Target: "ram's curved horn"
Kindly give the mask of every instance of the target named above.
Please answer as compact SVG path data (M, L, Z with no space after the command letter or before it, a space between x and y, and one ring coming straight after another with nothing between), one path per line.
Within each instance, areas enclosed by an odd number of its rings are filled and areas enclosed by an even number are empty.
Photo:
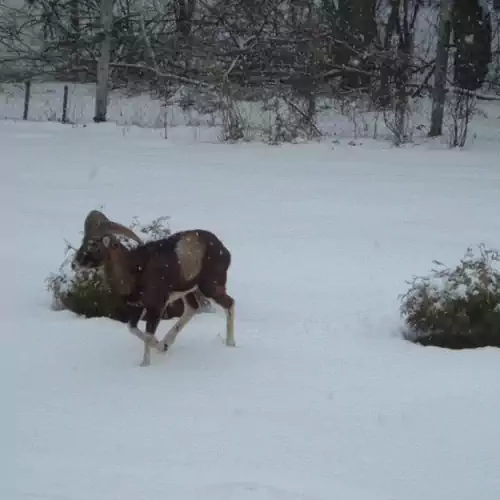
M84 227L84 234L86 238L95 237L101 237L107 234L121 234L141 244L144 243L131 229L116 222L112 221L101 212L97 210L90 211L85 220Z
M101 224L109 222L109 219L101 212L97 210L91 210L88 214L85 219L84 226L84 235L86 236L90 235L98 229Z
M131 229L118 223L113 221L108 220L100 223L99 226L92 231L92 235L95 237L99 237L108 234L120 234L125 236L135 241L140 244L144 243Z

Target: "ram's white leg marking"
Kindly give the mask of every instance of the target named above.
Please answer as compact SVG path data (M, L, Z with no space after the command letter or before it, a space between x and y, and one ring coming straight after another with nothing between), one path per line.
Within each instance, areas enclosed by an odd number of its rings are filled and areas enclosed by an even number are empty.
M186 302L185 296L198 288L195 286L190 289L183 291L172 292L164 306L164 312L168 305L179 299L183 299L184 311L182 315L173 327L168 332L161 341L156 344L156 348L161 352L165 352L175 341L177 335L193 317L197 311Z
M143 357L140 366L143 367L149 366L151 362L151 345L152 341L154 338L154 336L146 335L146 337L150 337L151 338L146 338L144 342L144 346Z
M178 334L196 314L196 309L192 308L184 299L184 313L175 324L168 332L164 337L157 345L157 349L164 352L173 345L175 341Z
M135 336L143 342L146 342L147 338L147 335L137 327L133 327L128 324L127 326L129 330L129 332ZM153 337L154 338L149 340L149 343L154 346L157 344L157 340ZM139 321L143 319L146 314L146 309L143 309Z
M146 340L145 339L145 335L140 329L136 327L131 327L129 324L128 326L129 332L138 338L142 341Z
M148 338L147 334L136 327L132 327L128 326L130 334L131 333L143 342L148 341L151 346L155 347L158 343L157 339L154 336L153 338L148 340Z
M230 308L225 310L226 314L226 345L233 347L235 346L234 333L234 313L235 305L234 303Z

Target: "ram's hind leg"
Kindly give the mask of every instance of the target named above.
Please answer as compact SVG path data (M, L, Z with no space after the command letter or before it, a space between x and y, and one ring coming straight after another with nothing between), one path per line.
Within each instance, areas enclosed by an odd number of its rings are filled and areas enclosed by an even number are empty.
M226 345L231 347L235 347L234 332L234 315L235 303L234 299L230 296L225 293L213 298L216 302L224 308L226 315Z
M224 273L217 282L210 282L205 284L200 288L202 292L206 297L210 298L223 308L226 314L226 346L235 347L234 332L234 316L235 302L233 298L226 293L226 274Z

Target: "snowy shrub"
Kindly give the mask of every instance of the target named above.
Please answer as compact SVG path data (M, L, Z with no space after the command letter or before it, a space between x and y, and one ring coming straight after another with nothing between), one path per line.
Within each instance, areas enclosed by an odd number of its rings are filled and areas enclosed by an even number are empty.
M57 273L51 274L46 280L47 288L52 294L52 305L54 310L69 310L79 315L87 317L105 317L124 322L126 318L126 310L123 302L120 297L112 293L105 280L102 268L88 270L84 269L72 270L71 265L76 249L67 244L65 257ZM150 241L159 239L169 236L172 232L165 226L166 216L153 220L149 225L140 225L136 218L129 227L137 233L142 233L144 241ZM127 245L127 240L120 238L124 245Z
M407 338L423 345L432 345L454 349L490 346L500 347L500 251L488 249L483 245L479 245L479 255L475 255L470 247L454 270L439 262L433 262L439 267L433 270L429 276L414 278L408 292L402 296L401 312L407 326Z
M245 137L245 132L248 128L248 124L246 124L240 109L236 101L230 97L221 99L222 123L222 129L220 135L220 140L227 142L235 142L243 140Z
M458 147L463 148L467 141L470 124L477 110L476 103L476 97L472 94L458 90L454 94L452 98L448 100L448 105L449 115L451 116L450 131L448 142L450 147Z

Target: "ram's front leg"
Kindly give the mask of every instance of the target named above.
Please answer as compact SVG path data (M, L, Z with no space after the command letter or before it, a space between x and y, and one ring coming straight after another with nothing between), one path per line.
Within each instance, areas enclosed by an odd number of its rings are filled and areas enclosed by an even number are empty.
M146 329L144 341L144 348L142 361L140 366L149 366L151 362L151 346L155 346L157 343L155 336L156 330L159 324L161 317L161 310L153 309L148 309L146 315Z
M129 306L128 315L128 325L127 325L129 332L136 336L140 340L144 342L146 339L146 334L138 328L138 324L140 320L142 320L146 313L146 309L139 307L133 306ZM155 345L158 343L153 340L153 344Z

